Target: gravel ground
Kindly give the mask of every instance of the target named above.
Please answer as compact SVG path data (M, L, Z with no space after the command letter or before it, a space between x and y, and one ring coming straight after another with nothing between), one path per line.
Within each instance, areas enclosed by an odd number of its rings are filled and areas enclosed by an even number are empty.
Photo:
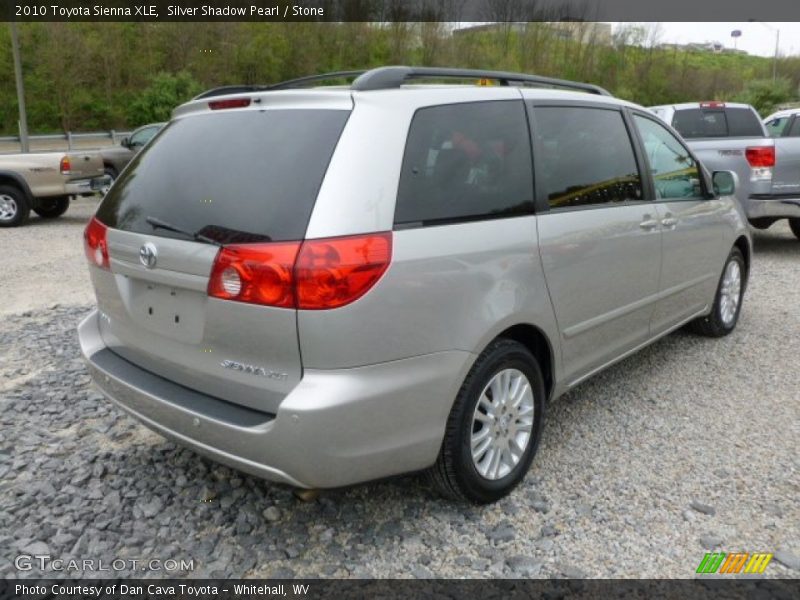
M800 245L782 224L757 235L754 271L738 331L723 340L706 340L679 331L585 383L551 407L540 451L526 480L510 497L488 508L465 507L439 500L414 476L325 493L309 504L296 500L289 489L257 480L206 460L151 433L105 401L91 388L80 358L74 327L92 303L79 236L94 203L82 200L63 219L0 232L7 253L0 288L4 314L0 330L0 577L40 575L40 571L16 572L11 561L20 553L47 554L56 559L194 559L194 576L479 577L692 577L705 551L768 551L777 554L765 573L769 577L800 577L800 382L797 377L800 349Z

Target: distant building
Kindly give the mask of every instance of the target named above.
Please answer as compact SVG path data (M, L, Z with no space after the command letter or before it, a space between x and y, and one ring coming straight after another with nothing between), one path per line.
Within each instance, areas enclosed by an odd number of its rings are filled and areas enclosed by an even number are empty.
M657 47L666 50L674 50L696 52L708 52L718 54L722 53L731 54L737 54L746 55L747 51L731 48L726 48L722 43L715 41L706 41L708 42L683 44L671 43L662 43Z
M612 24L603 22L573 21L560 21L555 22L515 23L488 23L453 30L453 35L460 35L483 32L500 32L507 31L524 32L529 25L543 26L552 32L554 36L563 39L578 41L586 44L591 43L608 46L613 45Z

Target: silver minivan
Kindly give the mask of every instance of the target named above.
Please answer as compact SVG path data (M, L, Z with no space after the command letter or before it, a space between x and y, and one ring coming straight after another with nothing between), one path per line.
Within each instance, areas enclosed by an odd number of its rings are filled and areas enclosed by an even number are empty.
M347 86L310 87L352 73L315 76L272 86L213 90L176 109L172 120L120 175L85 230L85 247L98 306L79 326L80 344L95 382L107 397L157 432L218 461L267 479L306 489L335 487L422 470L445 495L478 503L494 502L520 482L529 468L541 436L546 403L611 364L685 324L710 337L730 334L738 320L752 252L746 221L734 197L736 176L728 172L707 173L675 132L646 109L614 98L596 86L521 74L433 68L388 67L362 72Z

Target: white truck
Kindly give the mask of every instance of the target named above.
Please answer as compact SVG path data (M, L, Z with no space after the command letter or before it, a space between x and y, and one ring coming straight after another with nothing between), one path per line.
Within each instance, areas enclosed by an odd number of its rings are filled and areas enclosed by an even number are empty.
M102 157L96 152L41 152L34 153L0 154L0 227L14 227L24 223L32 210L42 218L55 218L61 216L68 208L70 200L73 196L89 195L104 191L110 179L105 175Z
M746 104L713 101L657 106L648 108L678 131L709 171L727 170L736 172L740 181L736 194L746 212L749 222L756 228L765 229L780 219L788 219L793 232L800 240L800 124L795 125L800 119L800 109L790 112L791 122L785 120L786 113L777 113L766 119L766 127L753 107Z

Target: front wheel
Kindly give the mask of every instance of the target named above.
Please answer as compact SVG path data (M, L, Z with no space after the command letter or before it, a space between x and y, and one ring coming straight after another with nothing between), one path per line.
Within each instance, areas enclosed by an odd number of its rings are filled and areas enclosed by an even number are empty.
M790 228L794 235L800 240L800 218L789 218L789 224Z
M691 324L691 329L700 334L710 337L722 337L732 332L737 324L740 312L746 281L746 268L742 252L737 248L733 248L726 262L719 283L712 310L707 316L697 320Z
M7 185L4 185L0 187L0 227L14 227L23 224L28 218L30 211L30 206L27 201L25 196L19 188Z
M470 371L457 396L449 417L443 442L437 462L428 472L429 480L446 497L481 504L494 502L508 494L524 477L534 457L542 431L545 395L544 380L536 359L525 346L513 340L499 339L491 344L478 358Z
M48 198L39 199L33 211L41 217L46 219L50 219L59 217L65 213L69 206L70 199L67 195L62 197Z

